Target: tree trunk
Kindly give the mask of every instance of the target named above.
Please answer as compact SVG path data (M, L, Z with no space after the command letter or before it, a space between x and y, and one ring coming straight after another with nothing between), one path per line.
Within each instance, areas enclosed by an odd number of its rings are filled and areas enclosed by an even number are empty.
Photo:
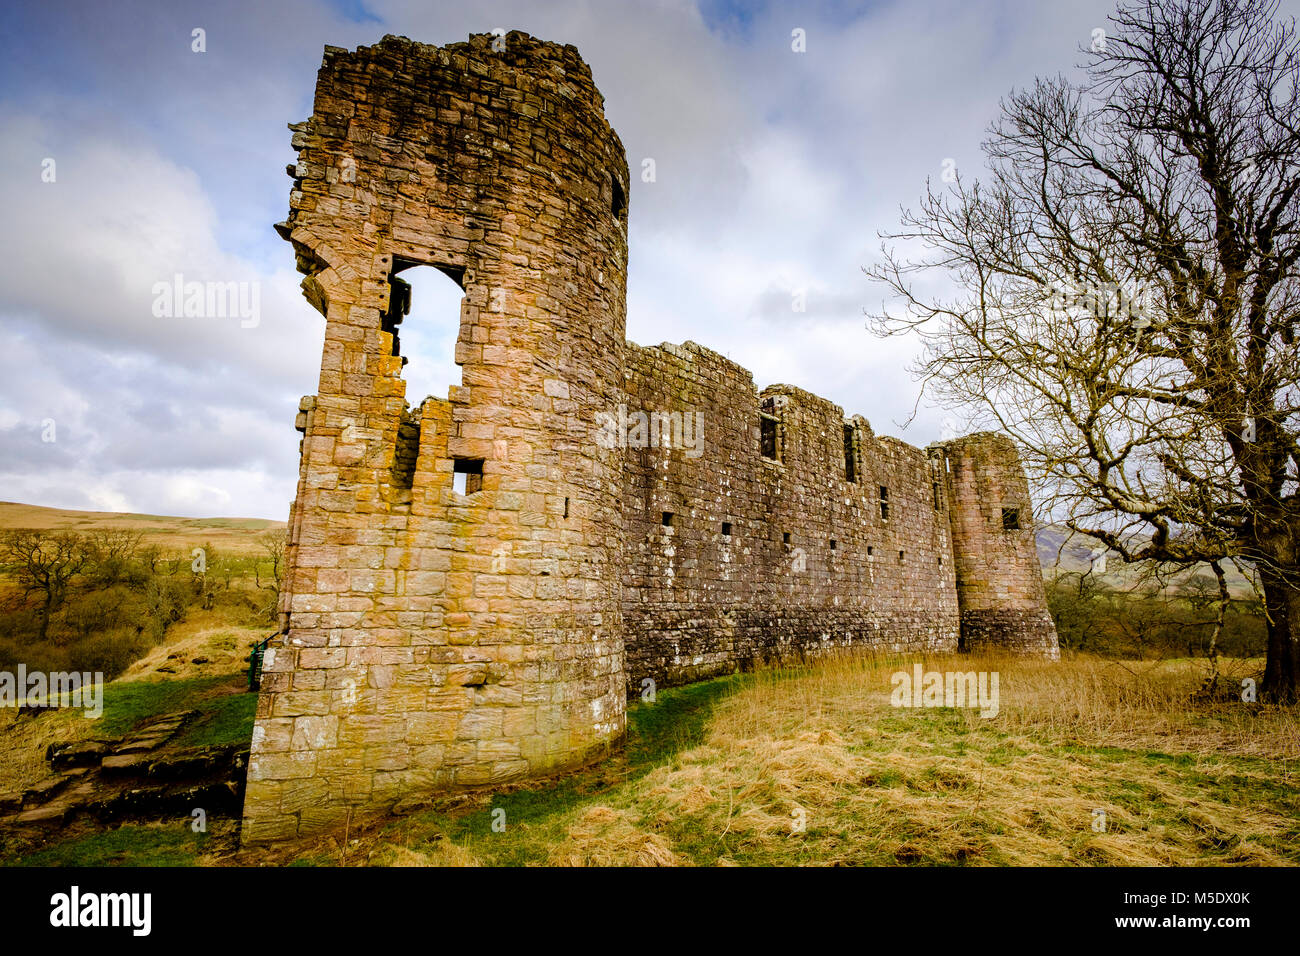
M46 643L51 614L53 609L54 597L51 591L47 590L42 610L39 631L39 637L42 644Z
M1297 700L1297 673L1300 667L1300 590L1294 585L1298 575L1293 567L1286 572L1273 568L1261 568L1261 582L1264 591L1268 634L1267 655L1261 695L1274 702L1289 703Z

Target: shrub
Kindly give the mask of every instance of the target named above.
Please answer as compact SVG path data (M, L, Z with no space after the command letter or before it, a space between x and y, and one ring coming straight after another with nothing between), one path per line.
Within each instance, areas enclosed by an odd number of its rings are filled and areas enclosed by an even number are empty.
M133 628L118 628L94 635L68 648L67 658L70 670L94 672L102 672L108 681L119 675L150 649L151 643Z

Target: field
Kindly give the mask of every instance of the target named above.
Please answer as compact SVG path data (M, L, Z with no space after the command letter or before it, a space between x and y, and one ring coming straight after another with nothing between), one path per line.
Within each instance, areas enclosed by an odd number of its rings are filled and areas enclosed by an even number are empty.
M241 518L188 518L122 513L74 511L0 501L0 529L31 528L49 531L88 531L123 530L140 532L144 545L155 544L163 551L187 554L193 549L210 543L220 550L242 555L255 554L259 548L255 535L261 531L284 528L284 522Z
M627 746L620 755L576 774L504 789L441 798L386 819L356 819L345 834L285 849L240 851L234 817L212 816L206 832L193 833L188 819L143 819L109 826L82 819L40 834L0 831L0 863L7 865L121 864L228 865L1288 865L1300 863L1300 721L1295 710L1242 701L1239 687L1263 667L1257 658L1221 658L1221 693L1200 694L1208 666L1204 659L1114 660L1066 651L1058 664L995 656L895 657L862 654L830 659L808 668L762 670L659 692L656 701L630 704ZM106 689L104 715L96 722L68 710L31 717L0 711L0 792L38 785L48 744L130 729L154 715L189 708L200 713L186 743L222 744L250 737L253 701L243 682L249 645L267 633L243 602L237 578L225 601L194 605ZM920 663L926 670L998 673L998 714L985 719L974 708L902 708L891 703L891 677ZM150 527L180 550L227 527L226 552L256 555L256 544L240 551L238 534L251 539L268 525L111 516Z

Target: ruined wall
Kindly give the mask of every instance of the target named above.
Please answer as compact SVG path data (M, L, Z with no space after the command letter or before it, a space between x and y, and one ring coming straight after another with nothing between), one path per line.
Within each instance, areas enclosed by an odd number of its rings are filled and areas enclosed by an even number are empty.
M943 448L946 459L945 470L950 499L963 649L974 650L995 647L1059 658L1057 634L1046 604L1046 593L1036 547L1032 509L1027 482L1014 444L1009 437L995 433L980 433L946 443Z
M761 661L802 659L834 646L867 645L898 650L956 650L958 638L956 587L945 495L935 493L936 472L927 453L892 438L876 438L863 418L847 422L840 407L798 388L775 384L758 393L748 371L696 343L626 349L627 414L700 413L703 437L699 449L657 446L625 449L625 555L623 601L629 692L636 693L647 676L660 686L691 681ZM775 419L777 461L763 457L760 414L764 406ZM845 425L850 425L855 460L851 467L845 461ZM882 486L887 489L888 518L880 510Z
M281 637L267 653L249 766L243 837L247 842L304 834L342 822L348 812L449 786L484 784L580 763L616 745L625 730L625 688L619 593L620 462L590 439L594 411L619 401L624 336L627 172L624 149L604 118L602 99L576 50L513 33L436 48L393 37L353 52L327 47L311 119L291 127L299 154L289 220L277 228L295 247L306 296L327 318L318 395L304 401L301 477L292 515ZM402 312L391 276L414 263L438 266L465 290L456 349L464 383L408 409L393 337ZM463 495L452 488L456 469L473 473Z
M353 52L327 47L311 119L291 126L298 154L289 220L276 228L294 247L306 297L327 317L318 392L300 405L301 457L280 608L281 632L267 652L252 742L242 835L246 843L304 835L342 823L350 814L453 787L491 784L578 765L617 746L625 730L625 700L647 678L668 686L768 660L801 660L847 644L920 651L994 643L1054 655L1023 473L1008 440L986 435L924 450L873 434L867 422L804 390L778 384L757 392L749 372L697 344L643 348L624 341L628 166L587 67L574 49L515 33L436 48L393 37ZM399 334L409 288L399 273L415 265L437 266L464 289L455 357L463 376L445 398L405 395ZM677 413L677 441L629 441L627 417ZM683 447L682 417L700 414L700 445ZM1002 530L1001 508L1018 504L1023 530Z

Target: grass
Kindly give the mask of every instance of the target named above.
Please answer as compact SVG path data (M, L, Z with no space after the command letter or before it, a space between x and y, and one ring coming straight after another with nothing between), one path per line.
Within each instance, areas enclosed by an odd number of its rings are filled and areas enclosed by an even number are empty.
M233 821L216 821L217 837L190 834L182 821L75 835L25 856L32 864L235 864L446 866L635 865L1300 865L1300 725L1295 708L1195 701L1204 662L1123 663L1071 656L1057 664L1005 657L933 657L921 660L925 670L997 671L1000 676L1000 713L989 720L966 708L893 708L890 675L913 667L915 657L858 656L827 660L809 668L762 670L659 692L656 702L630 704L625 751L578 773L504 790L444 796L425 811L351 829L345 842L334 837L309 846L237 851ZM195 741L217 742L247 738L253 695L220 693L222 679L189 678L161 683L143 681L108 698L105 715L124 725L160 708L198 707L204 715L182 732ZM1251 662L1228 662L1245 674Z
M228 675L177 680L144 680L129 682L112 682L105 687L103 713L94 731L99 735L118 736L128 732L147 718L176 711L194 709L210 716L212 711L230 707L227 703L229 692L239 678ZM251 720L248 731L251 737Z
M198 704L199 716L179 733L172 743L179 747L210 747L248 744L251 738L257 699L257 693L246 691L203 701Z
M431 810L352 835L349 845L303 848L297 861L304 865L354 864L403 865L1289 865L1300 863L1300 793L1296 789L1300 740L1296 711L1236 703L1194 704L1191 697L1202 676L1195 661L1130 666L1078 657L1058 664L998 657L930 658L925 669L996 670L1002 675L999 716L982 720L974 710L893 708L889 701L891 673L910 669L916 658L858 657L828 661L807 670L768 670L661 692L656 703L630 705L626 756L550 785L448 800Z
M120 866L142 867L147 866L172 867L201 865L203 855L213 841L212 834L205 832L194 833L188 819L164 824L127 824L109 830L86 833L32 852L13 864L19 866L80 866L87 867Z
M20 791L50 776L45 754L50 743L63 743L95 737L116 737L126 734L148 718L183 710L195 710L199 713L169 743L179 747L223 746L250 741L257 694L248 692L244 673L226 673L209 676L164 680L153 677L112 681L104 686L103 713L98 719L87 718L82 710L63 710L32 716L0 708L0 730L7 746L0 748L0 780L5 790Z

